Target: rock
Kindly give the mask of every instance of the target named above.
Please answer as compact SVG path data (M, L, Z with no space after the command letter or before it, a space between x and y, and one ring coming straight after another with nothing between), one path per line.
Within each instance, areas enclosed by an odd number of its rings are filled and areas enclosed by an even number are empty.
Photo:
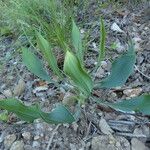
M74 144L70 143L70 150L77 150L76 146Z
M30 140L31 136L31 133L29 132L26 132L22 133L23 138L26 140Z
M102 117L99 123L100 130L104 133L104 134L109 135L113 133L113 131L107 123L105 119L103 118Z
M62 102L64 105L73 106L74 105L76 100L75 101L74 94L70 92L66 92L64 97L62 101Z
M1 94L0 95L0 99L5 99L5 96Z
M127 96L131 98L134 97L138 96L142 91L142 88L136 88L132 89L127 89L122 92Z
M79 127L77 123L75 122L71 124L73 125L72 126L75 132L77 132L78 127Z
M39 134L38 136L37 134L35 137L34 135L34 140L39 140L40 138Z
M39 149L40 147L40 143L37 141L33 141L32 147L35 148Z
M24 145L23 141L15 141L12 145L10 149L11 150L24 150Z
M125 32L121 29L120 28L117 24L118 23L114 22L111 27L111 30L114 31L121 33L123 33Z
M9 134L11 135L7 135L4 139L4 147L7 149L9 149L12 144L16 139L16 135L14 134Z
M105 73L103 68L101 67L99 67L96 72L95 75L95 77L100 78L104 77L104 73Z
M14 96L19 96L24 92L25 88L25 83L21 78L18 83L14 88L14 91L13 92Z
M132 150L149 150L149 148L145 146L145 144L139 140L135 138L134 137L131 141Z
M125 51L125 46L123 46L119 40L116 40L116 51L119 53L121 53Z
M106 70L107 66L107 62L105 61L101 61L101 67Z
M5 90L3 92L4 96L6 96L8 98L12 97L12 93L10 89Z
M119 136L115 137L103 135L95 137L92 140L92 148L90 149L95 150L130 150L130 145L128 141L128 140L123 137Z

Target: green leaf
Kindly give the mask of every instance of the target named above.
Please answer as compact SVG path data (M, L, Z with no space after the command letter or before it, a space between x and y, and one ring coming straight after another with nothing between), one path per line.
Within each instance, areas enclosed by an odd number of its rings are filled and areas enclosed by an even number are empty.
M16 114L17 116L23 120L30 122L33 122L35 119L40 118L38 107L36 105L30 106L26 106L21 103L21 101L14 99L3 99L5 100L0 100L0 109L4 109L10 112L12 112Z
M48 113L42 112L40 113L41 117L45 122L50 123L56 123L54 124L63 123L71 123L75 121L75 120L72 114L70 113L66 107L60 104L57 105L57 106L52 112Z
M61 77L61 73L58 67L57 62L56 56L54 55L51 47L48 41L45 39L44 38L39 32L35 33L37 34L37 43L40 50L43 56L48 63L50 67L54 72L54 73L60 77Z
M104 22L102 18L101 19L100 24L101 22L100 31L101 32L100 39L100 44L99 57L98 62L100 63L105 57L105 48L106 36L106 32Z
M134 50L133 45L130 45L129 48L128 52L115 60L112 65L112 70L109 76L108 77L97 84L96 85L95 87L106 88L111 88L119 86L122 86L126 81L133 71L135 62L136 60L136 56Z
M141 95L143 96L136 97L129 100L122 100L121 102L111 103L104 102L104 104L116 110L121 111L128 113L136 112L141 113L145 115L150 115L150 95Z
M87 73L82 67L79 60L78 59L74 54L68 51L67 52L65 57L64 66L64 71L71 79L75 84L80 91L81 89L81 93L82 91L86 96L90 95L91 91L93 87L93 83L91 78Z
M78 57L78 59L79 59L82 64L83 62L83 56L84 54L82 46L82 42L80 32L77 26L74 21L73 19L72 24L72 42L74 47L76 51L76 53Z
M45 122L53 124L64 123L71 123L75 121L74 117L73 116L63 105L59 104L54 110L49 113L42 112L38 105L26 106L19 100L15 99L2 99L4 100L0 100L0 109L4 109L14 113L20 118L28 122L33 122L35 119L42 118Z
M45 70L44 71L44 67L40 59L33 53L27 49L25 48L23 48L22 51L23 53L22 54L23 62L30 71L37 76L44 80L49 81L51 80L49 76Z

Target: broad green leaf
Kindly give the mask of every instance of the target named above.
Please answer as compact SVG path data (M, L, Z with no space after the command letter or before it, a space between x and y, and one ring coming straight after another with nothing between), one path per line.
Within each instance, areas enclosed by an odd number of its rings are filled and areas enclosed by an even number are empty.
M73 116L63 105L59 104L54 110L49 113L42 112L38 105L26 106L19 100L15 99L2 99L4 100L0 100L0 109L4 109L10 112L12 112L16 114L19 118L28 122L33 122L35 119L42 118L45 122L54 124L63 123L71 123L75 121L74 117Z
M24 103L21 103L21 101L14 99L3 99L5 100L0 100L0 109L4 109L10 112L12 112L16 114L17 116L23 120L30 122L33 122L35 119L40 118L38 107L36 105L30 106L26 106L22 104Z
M97 84L96 85L95 87L106 88L111 88L119 86L122 86L126 81L133 71L135 62L136 60L136 56L134 50L133 45L130 45L129 48L128 52L115 60L112 65L112 70L109 76L108 77Z
M58 67L57 62L56 56L54 55L51 47L48 41L45 39L44 38L41 34L37 32L37 43L40 50L43 56L48 63L50 67L54 72L54 73L60 77L61 77L61 73Z
M64 66L64 71L71 79L75 84L80 91L81 89L81 93L82 91L86 96L90 95L91 91L93 87L93 83L91 78L87 73L82 67L79 60L78 59L74 54L68 51L67 52L65 57Z
M111 103L104 102L105 105L110 107L116 110L121 111L128 113L136 112L141 113L145 115L150 115L150 95L141 95L143 96L136 97L129 100L122 100L121 102Z
M23 62L30 71L35 75L39 77L44 80L49 81L50 81L50 78L46 71L45 72L44 67L40 59L33 53L27 49L25 48L23 48L22 51L23 53L22 54Z
M105 45L106 37L106 33L103 19L101 18L100 24L101 22L100 31L101 35L100 36L100 44L99 57L98 62L100 63L105 57Z
M73 116L66 107L60 104L57 105L57 106L52 112L48 113L42 112L40 113L41 117L45 122L50 123L56 123L54 124L63 123L71 123L75 121L75 118Z
M73 19L72 24L72 42L74 47L76 51L76 53L78 57L78 59L79 59L82 64L83 62L83 56L84 54L82 46L82 42L80 32L77 26L74 21Z

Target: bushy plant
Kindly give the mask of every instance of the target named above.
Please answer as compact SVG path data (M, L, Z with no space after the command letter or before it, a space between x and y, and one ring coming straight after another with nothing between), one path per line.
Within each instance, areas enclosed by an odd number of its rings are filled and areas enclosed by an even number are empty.
M92 94L92 90L99 88L114 88L118 86L122 86L127 80L133 71L134 66L136 59L136 55L134 50L134 46L132 42L129 42L129 46L127 52L116 59L112 64L112 69L110 75L101 81L95 81L87 70L84 66L84 50L82 46L81 35L80 37L80 32L74 21L72 21L72 34L71 32L72 50L64 41L65 49L65 57L64 61L63 70L60 70L57 64L56 57L53 52L49 42L37 31L36 33L37 45L40 50L43 57L48 63L54 74L55 74L62 80L64 77L73 87L76 94L73 98L75 99L79 107L83 104L90 98L95 99ZM16 99L5 99L0 101L0 108L5 109L11 112L14 112L17 116L26 121L33 122L36 118L41 118L48 123L56 123L54 124L63 123L71 123L77 120L79 116L78 111L73 114L68 110L68 106L64 106L63 104L59 104L52 112L48 113L43 112L39 107L39 105L26 106L20 101ZM110 103L102 101L96 101L102 105L106 105L117 110L130 111L134 111L146 114L150 114L150 95L144 95L131 99L129 101L125 101L114 103ZM30 71L37 76L43 80L55 83L45 69L44 69L42 61L28 48L22 48L23 54L22 53L23 62ZM101 36L99 52L98 63L96 69L100 66L101 62L105 57L105 43L106 33L104 23L101 18Z

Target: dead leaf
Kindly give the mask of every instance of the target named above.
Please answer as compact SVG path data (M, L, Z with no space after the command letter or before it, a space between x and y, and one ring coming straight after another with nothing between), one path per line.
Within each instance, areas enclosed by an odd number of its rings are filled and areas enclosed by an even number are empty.
M25 88L25 81L24 83L23 79L20 79L18 83L14 88L13 94L15 95L13 96L19 96L24 92Z

